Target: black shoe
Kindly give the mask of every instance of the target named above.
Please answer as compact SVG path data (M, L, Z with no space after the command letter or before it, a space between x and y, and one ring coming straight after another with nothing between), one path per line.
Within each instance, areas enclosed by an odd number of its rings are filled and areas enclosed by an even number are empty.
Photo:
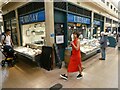
M77 79L81 79L82 77L82 75L80 73L77 77Z
M66 80L68 80L68 76L67 76L64 74L60 74L60 77Z
M100 58L98 59L100 60L104 60L106 59Z

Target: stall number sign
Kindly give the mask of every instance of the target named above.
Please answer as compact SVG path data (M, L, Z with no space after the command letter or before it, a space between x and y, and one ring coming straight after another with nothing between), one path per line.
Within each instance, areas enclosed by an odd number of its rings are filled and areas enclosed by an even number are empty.
M94 20L94 24L96 25L100 25L100 21Z
M23 16L20 17L20 24L32 23L35 22L44 21L45 19L45 11L41 11L27 15Z
M72 14L68 14L68 22L77 22L86 24L90 24L90 19L88 18L77 16Z

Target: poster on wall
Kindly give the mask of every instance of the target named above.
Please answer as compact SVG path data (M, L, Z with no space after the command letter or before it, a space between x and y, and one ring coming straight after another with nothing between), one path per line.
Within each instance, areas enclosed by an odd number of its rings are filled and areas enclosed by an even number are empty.
M64 43L64 35L58 35L60 36L56 36L56 44L60 44Z
M26 30L26 35L29 36L31 35L31 31L30 30Z

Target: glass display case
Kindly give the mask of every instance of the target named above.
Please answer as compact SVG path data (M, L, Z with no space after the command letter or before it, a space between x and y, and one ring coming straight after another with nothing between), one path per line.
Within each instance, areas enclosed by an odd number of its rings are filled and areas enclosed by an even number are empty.
M83 61L91 57L96 54L97 54L97 53L100 49L100 45L98 39L94 39L96 38L92 39L88 40L90 39L84 39L81 41L80 42L80 46L82 61ZM72 48L73 47L67 47L65 50L65 55L64 59L66 67L67 67L70 59Z
M94 51L95 49L95 51L100 49L100 45L98 40L97 39L93 39L89 40L88 39L84 39L84 40L80 42L80 49L82 53L87 54L88 54Z
M31 44L26 44L26 47L20 46L21 47L17 47L13 50L16 50L14 51L18 53L17 54L21 55L33 61L37 62L38 60L39 58L40 60L40 54L42 53L41 49L40 49L37 47Z

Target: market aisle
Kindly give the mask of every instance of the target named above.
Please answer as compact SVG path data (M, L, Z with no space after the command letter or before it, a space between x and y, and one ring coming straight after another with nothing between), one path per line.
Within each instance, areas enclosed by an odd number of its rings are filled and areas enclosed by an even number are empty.
M46 88L44 87L49 88L55 84L57 83L61 83L63 86L63 88L118 88L118 50L113 48L108 48L107 51L107 60L105 61L98 61L100 54L98 54L92 57L88 60L83 62L85 69L83 73L84 75L83 79L79 80L76 79L76 75L78 74L71 74L71 78L67 81L64 80L59 77L60 74L66 72L66 70L65 68L59 69L55 69L51 71L44 71L46 70L36 68L35 65L30 65L30 63L28 64L21 61L14 67L9 69L9 76L5 83L4 83L3 87L6 88ZM120 51L119 54L120 56Z

